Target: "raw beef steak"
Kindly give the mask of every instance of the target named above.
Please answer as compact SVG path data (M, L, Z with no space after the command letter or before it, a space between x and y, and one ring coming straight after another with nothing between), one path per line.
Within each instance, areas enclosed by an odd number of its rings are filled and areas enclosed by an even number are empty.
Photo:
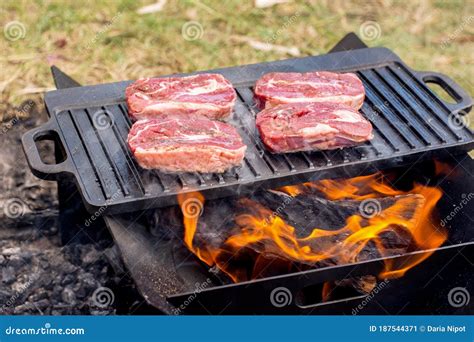
M128 136L128 144L140 166L147 169L157 169L167 172L214 172L221 173L234 166L240 165L246 150L241 138L234 127L225 123L204 118L185 118L181 116L174 117L166 116L160 118L140 120L133 124Z
M236 93L231 83L219 74L201 74L184 77L174 77L150 78L140 79L128 86L126 90L126 97L129 113L132 118L136 120L154 117L165 114L189 116L202 116L214 119L223 119L229 116L232 110L236 100Z
M279 104L303 102L333 102L345 104L355 109L359 109L362 105L365 97L365 92L363 84L355 74L351 73L346 73L342 74L320 71L322 72L294 73L269 73L260 78L256 83L255 94L257 102L261 108L269 108Z
M358 144L372 138L372 125L359 112L348 106L335 103L296 103L292 104L282 104L262 111L257 115L256 124L262 140L270 151L278 153L315 150L335 149Z

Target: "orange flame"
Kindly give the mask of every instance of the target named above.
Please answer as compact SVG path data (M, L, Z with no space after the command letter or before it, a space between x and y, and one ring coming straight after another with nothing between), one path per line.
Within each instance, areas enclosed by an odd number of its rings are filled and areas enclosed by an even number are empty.
M199 192L178 194L178 200L183 216L183 223L185 228L184 235L184 241L186 246L197 256L203 261L212 266L214 258L213 252L206 249L202 250L194 246L193 242L196 231L199 218L203 210L205 200L203 195Z
M435 172L436 175L442 175L448 178L455 178L459 175L458 169L454 168L448 163L443 162L436 160L434 160Z
M367 204L368 214L362 211L347 218L344 227L331 230L315 227L310 234L302 238L297 236L295 228L291 226L269 209L254 201L247 198L240 199L239 204L248 211L235 217L235 223L240 229L228 237L223 245L218 248L204 245L197 248L194 241L199 216L190 218L185 212L184 205L192 200L204 203L204 198L200 193L184 194L178 197L184 216L185 242L189 249L203 261L210 266L214 265L227 274L236 282L248 280L248 275L229 263L230 258L250 246L256 246L265 254L274 255L286 260L308 264L315 264L322 261L340 264L352 263L360 260L360 254L369 243L374 244L382 257L394 255L385 244L384 233L389 232L408 234L415 245L415 250L428 250L438 248L447 239L447 232L431 222L433 211L443 192L437 188L417 184L409 191L397 190L388 184L381 173L341 180L327 180L284 187L277 189L294 197L303 193L316 192L321 196L333 201L342 200L360 201L360 208ZM396 261L386 259L384 270L379 276L383 278L394 278L403 276L407 270L417 265L430 256L433 252L427 251ZM389 206L382 208L379 201L385 197L393 199ZM259 275L254 273L253 278Z

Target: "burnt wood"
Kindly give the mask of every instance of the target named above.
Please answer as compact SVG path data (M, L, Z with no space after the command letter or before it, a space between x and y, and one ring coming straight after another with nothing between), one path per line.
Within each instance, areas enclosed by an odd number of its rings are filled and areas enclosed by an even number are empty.
M316 228L329 231L337 230L344 227L348 218L353 215L360 215L360 201L352 200L340 200L334 201L323 198L314 193L306 193L291 197L281 192L263 191L252 195L251 202L246 198L229 201L215 200L206 203L202 215L199 219L193 245L203 251L221 251L216 258L217 262L224 271L217 273L223 283L231 283L225 272L238 275L240 281L262 278L352 262L382 258L382 255L373 242L368 242L361 251L351 256L341 253L316 262L308 261L292 258L276 245L272 239L267 238L238 249L233 248L225 242L232 236L240 235L249 226L240 226L237 219L241 215L251 215L255 217L262 217L261 206L266 208L266 215L272 212L294 228L296 238L305 238ZM418 250L410 234L400 226L392 225L379 235L383 244L385 257L399 255ZM337 247L342 252L344 248L342 244L350 232L345 232L306 241L299 241L300 247L307 246L315 253L323 253ZM179 234L183 234L182 215L179 210L163 209L154 211L157 219L150 222L155 230L166 227ZM380 208L384 211L402 197L412 199L412 206L407 208L403 216L408 220L413 219L414 211L424 204L424 198L419 195L410 194L399 196L377 198ZM362 219L361 226L366 227L369 221ZM362 282L351 282L357 289Z

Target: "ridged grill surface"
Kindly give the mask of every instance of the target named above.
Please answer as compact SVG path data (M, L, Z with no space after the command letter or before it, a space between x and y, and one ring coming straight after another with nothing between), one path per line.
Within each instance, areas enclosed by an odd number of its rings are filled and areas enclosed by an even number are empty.
M273 186L282 185L310 178L336 177L347 173L351 166L367 167L371 165L384 166L382 161L414 155L421 156L427 152L446 150L464 150L472 148L474 135L468 128L455 128L449 121L450 110L446 104L440 100L406 67L398 61L386 62L379 66L344 69L355 71L365 85L366 99L361 111L374 126L374 139L360 146L333 151L307 152L277 155L267 152L261 142L255 127L255 115L257 111L253 97L253 85L263 72L256 72L258 64L243 70L243 82L235 82L236 68L219 70L231 79L236 87L238 98L230 123L237 127L248 149L242 167L223 174L188 174L173 175L140 169L127 146L127 135L131 125L123 97L120 101L97 100L96 96L91 106L55 111L59 130L64 140L66 150L73 163L83 197L91 210L101 206L113 212L122 212L169 205L176 203L176 193L198 190L213 198L253 191L259 186ZM301 63L293 62L290 69L276 65L270 71L305 71L322 69L303 58ZM110 114L113 124L105 129L94 125L95 114L101 111ZM272 64L266 64L266 73ZM253 74L251 80L246 74Z

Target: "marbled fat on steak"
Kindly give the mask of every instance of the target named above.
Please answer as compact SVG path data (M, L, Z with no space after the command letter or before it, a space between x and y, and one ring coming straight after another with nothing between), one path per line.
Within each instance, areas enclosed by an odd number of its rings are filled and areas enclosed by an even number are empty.
M126 98L130 117L135 120L155 117L165 115L202 116L214 119L225 119L230 115L234 106L236 99L236 93L231 83L219 74L200 74L184 77L174 77L152 78L139 79L127 87L126 92Z
M256 123L261 139L269 150L276 153L317 150L335 149L359 144L372 138L372 125L356 110L346 105L335 103L299 103L278 105L264 110L258 113Z
M147 169L157 169L167 172L210 172L221 173L235 166L240 165L245 155L246 147L236 129L231 125L218 121L196 117L186 118L181 116L173 117L168 117L140 120L133 124L128 136L128 144L140 166Z
M257 81L255 89L255 96L260 108L269 108L279 104L305 102L332 102L345 104L355 109L359 109L362 105L365 97L365 92L363 84L355 74L351 73L337 73L321 71L322 72L292 73L270 73L266 74Z

